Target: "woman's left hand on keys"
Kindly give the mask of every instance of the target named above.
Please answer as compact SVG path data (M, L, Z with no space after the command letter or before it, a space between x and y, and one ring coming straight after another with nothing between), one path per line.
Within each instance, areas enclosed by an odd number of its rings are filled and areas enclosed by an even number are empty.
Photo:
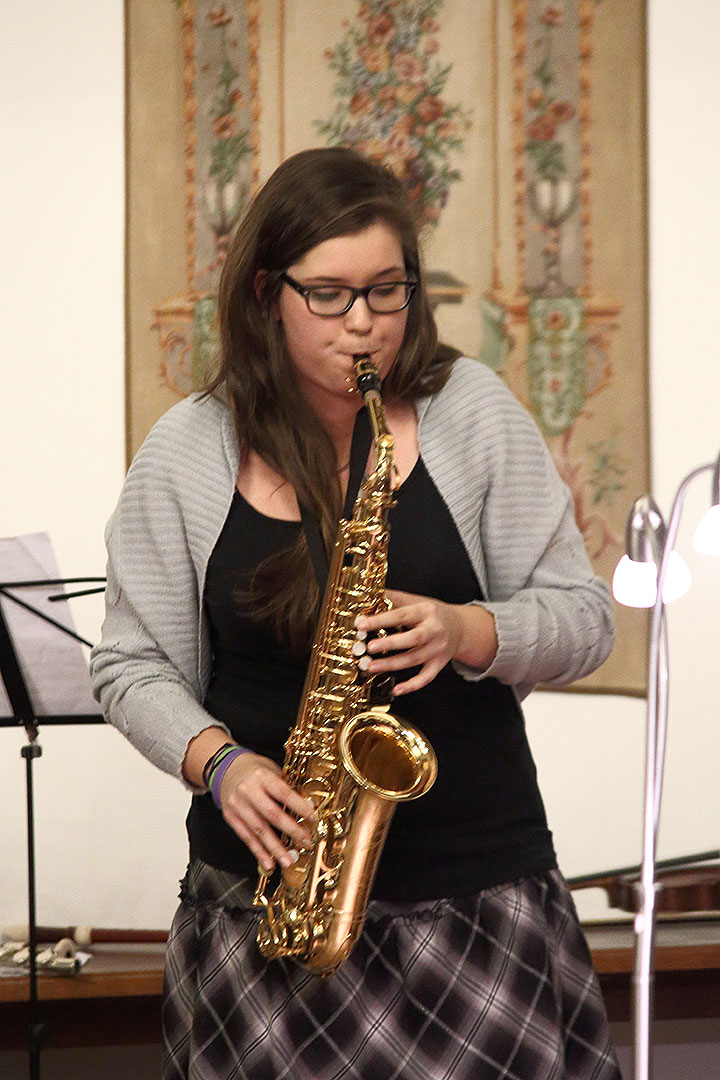
M386 595L393 605L389 610L357 619L357 629L371 634L366 648L372 661L367 671L371 675L394 672L416 667L420 669L411 678L396 685L394 692L397 696L417 690L431 682L452 658L483 669L489 666L497 650L497 640L493 615L479 605L451 604L427 597L396 590L387 590ZM387 631L386 635L376 636L379 630Z

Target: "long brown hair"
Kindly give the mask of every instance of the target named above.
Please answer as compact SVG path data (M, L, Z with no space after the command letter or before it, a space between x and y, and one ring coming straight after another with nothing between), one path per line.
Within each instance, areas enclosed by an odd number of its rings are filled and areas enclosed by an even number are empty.
M220 351L217 372L205 388L210 394L223 386L234 418L241 459L252 449L293 486L298 499L318 521L328 553L334 543L341 500L334 449L322 423L318 423L301 394L273 306L282 286L280 275L319 243L332 238L356 233L379 221L391 227L400 239L407 272L419 281L409 307L404 339L393 366L383 382L386 392L407 400L437 391L445 383L456 352L440 345L423 278L416 223L403 186L390 170L344 148L324 148L302 151L282 163L252 200L230 243L219 284ZM312 570L303 535L292 552L265 561L256 572L249 595L255 615L272 620L278 632L299 649L310 644L320 595Z

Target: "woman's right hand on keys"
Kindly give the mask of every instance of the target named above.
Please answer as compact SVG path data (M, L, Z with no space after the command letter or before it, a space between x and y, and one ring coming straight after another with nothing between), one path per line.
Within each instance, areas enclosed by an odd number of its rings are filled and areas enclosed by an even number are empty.
M278 861L283 868L292 865L298 858L298 850L312 845L312 835L307 824L296 819L309 819L310 829L314 815L314 805L290 787L282 777L280 767L271 759L253 752L245 752L232 761L221 781L219 796L224 820L252 852L264 870L271 872Z

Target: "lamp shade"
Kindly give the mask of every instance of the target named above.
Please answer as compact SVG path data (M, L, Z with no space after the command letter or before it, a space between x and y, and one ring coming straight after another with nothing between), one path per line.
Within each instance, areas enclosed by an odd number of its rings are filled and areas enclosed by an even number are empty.
M613 594L618 602L628 607L649 608L653 606L656 598L657 578L657 566L652 562L644 562L633 560L627 555L623 555L617 565L613 575L612 584Z
M711 556L720 557L720 505L712 505L705 513L695 529L693 540L693 547L698 553Z
M640 608L649 608L654 606L657 594L657 567L655 562L634 560L625 554L620 560L614 572L612 584L613 593L618 602L626 606ZM663 592L663 603L668 604L686 594L691 587L692 579L690 571L684 559L674 550L669 557Z

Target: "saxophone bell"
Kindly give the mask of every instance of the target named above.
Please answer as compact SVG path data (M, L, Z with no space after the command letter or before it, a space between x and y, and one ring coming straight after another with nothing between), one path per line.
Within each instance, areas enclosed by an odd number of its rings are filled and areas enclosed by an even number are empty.
M434 753L420 732L383 709L373 708L354 715L341 728L338 744L344 767L352 778L359 786L380 798L394 802L414 800L424 794L434 783L437 772L437 761Z

